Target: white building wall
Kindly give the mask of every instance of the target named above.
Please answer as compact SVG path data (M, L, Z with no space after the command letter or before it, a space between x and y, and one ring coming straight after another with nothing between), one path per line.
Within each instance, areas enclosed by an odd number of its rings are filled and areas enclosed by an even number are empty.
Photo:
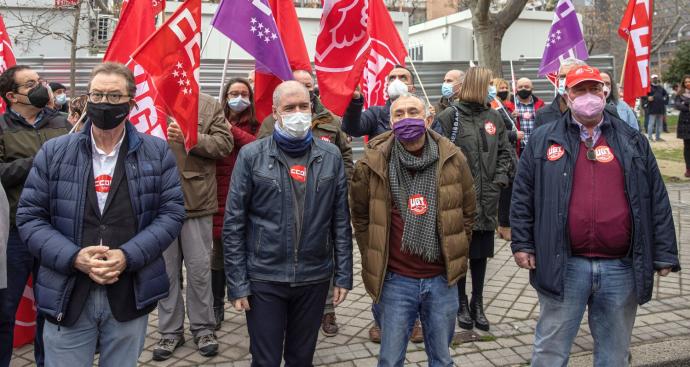
M423 45L423 61L461 61L476 60L476 43L473 36L470 10L461 12L410 27L410 47ZM506 32L501 48L503 60L517 59L524 57L541 57L548 33L550 29L553 16L553 12L535 11L524 11Z

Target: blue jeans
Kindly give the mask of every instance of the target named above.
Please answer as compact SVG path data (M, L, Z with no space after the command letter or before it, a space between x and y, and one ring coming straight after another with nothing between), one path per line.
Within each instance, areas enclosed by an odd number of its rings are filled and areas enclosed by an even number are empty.
M6 253L7 259L7 288L0 291L0 367L9 366L12 355L15 321L15 316L30 274L33 274L35 284L38 265L28 250L27 246L21 241L17 228L12 228L9 233ZM42 334L44 319L41 314L37 312L36 327L36 334L34 344L34 356L37 367L43 366L44 360L42 341Z
M69 327L56 325L50 322L45 323L43 335L44 339L46 367L60 366L79 367L92 367L97 343L100 341L100 350L99 365L103 367L120 367L137 366L137 361L143 349L146 334L148 315L142 316L133 320L122 322L115 320L111 312L106 289L102 286L94 286L90 292L81 314L76 323Z
M662 131L663 125L663 119L664 115L660 114L650 114L647 127L648 137L651 141L652 137L652 134L655 133L657 141L659 139Z
M578 332L585 309L588 308L588 323L594 342L594 367L623 367L628 366L629 347L637 306L634 277L631 259L592 259L580 257L570 257L565 274L564 301L558 301L539 293L540 315L536 329L533 355L531 367L552 367L567 366L572 343Z
M415 321L419 315L421 320L425 347L428 358L428 367L454 366L449 351L455 328L455 318L459 305L456 285L449 287L446 278L442 276L425 279L418 279L406 277L392 272L386 272L380 301L375 308L381 327L381 342L379 367L403 366L408 342Z

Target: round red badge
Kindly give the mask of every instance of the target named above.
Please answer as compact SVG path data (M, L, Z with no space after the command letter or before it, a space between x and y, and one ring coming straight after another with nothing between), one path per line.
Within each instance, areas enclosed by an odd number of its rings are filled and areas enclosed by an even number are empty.
M600 146L595 148L595 152L596 160L599 162L606 163L611 162L614 158L614 156L611 150L608 146Z
M330 144L331 140L328 136L322 136L321 135L320 140L327 142L329 142Z
M496 133L496 127L493 122L489 121L486 121L484 127L486 132L490 135L495 135Z
M408 207L411 212L415 215L423 215L427 212L428 208L427 201L425 197L419 194L416 194L409 197L408 202Z
M301 165L295 165L291 167L290 168L290 174L293 179L301 183L305 183L306 181L306 167Z
M100 175L94 178L95 190L95 191L99 193L108 193L111 185L112 177L109 175Z
M563 156L565 152L563 147L558 144L552 144L547 150L547 159L550 161L555 161L559 159Z

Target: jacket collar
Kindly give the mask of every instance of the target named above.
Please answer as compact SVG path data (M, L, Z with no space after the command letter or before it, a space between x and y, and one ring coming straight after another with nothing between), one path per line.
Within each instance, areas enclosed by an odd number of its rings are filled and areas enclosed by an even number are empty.
M269 152L269 156L284 163L280 149L274 139L272 135L270 135L266 137L269 146L268 150ZM323 150L318 146L317 139L315 137L312 141L309 159L310 164L314 159L319 158L323 156Z
M390 159L391 152L395 137L392 131L388 131L369 141L365 155L363 159L363 163L367 164L371 169L383 178L387 178L388 174L388 163ZM459 152L453 143L446 139L442 139L442 136L430 129L427 129L427 137L431 137L437 143L439 151L439 163L441 165L448 159Z
M130 154L136 151L139 147L142 141L141 137L138 135L139 133L133 125L127 119L125 122L125 134L127 141L127 145L128 149L127 154ZM78 141L88 143L87 147L90 151L91 147L91 129L92 123L89 119L87 121L82 129L79 133Z

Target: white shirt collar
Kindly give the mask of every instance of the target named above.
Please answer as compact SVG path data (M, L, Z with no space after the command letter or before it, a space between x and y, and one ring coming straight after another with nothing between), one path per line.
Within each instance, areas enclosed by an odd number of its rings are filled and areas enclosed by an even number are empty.
M92 146L92 152L96 155L110 157L117 155L121 146L121 145L124 140L126 133L126 128L123 132L122 136L112 151L108 154L97 146L93 134L93 126L92 126L90 131Z

